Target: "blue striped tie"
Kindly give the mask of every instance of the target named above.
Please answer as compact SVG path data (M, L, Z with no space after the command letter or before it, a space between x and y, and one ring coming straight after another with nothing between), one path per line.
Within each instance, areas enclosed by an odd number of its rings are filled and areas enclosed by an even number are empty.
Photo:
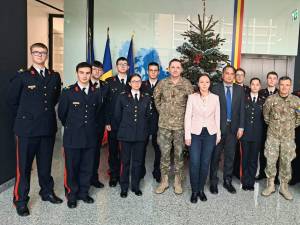
M231 86L226 86L227 90L226 91L226 103L227 117L227 121L231 121L231 104L232 106L231 97L231 92L230 90Z

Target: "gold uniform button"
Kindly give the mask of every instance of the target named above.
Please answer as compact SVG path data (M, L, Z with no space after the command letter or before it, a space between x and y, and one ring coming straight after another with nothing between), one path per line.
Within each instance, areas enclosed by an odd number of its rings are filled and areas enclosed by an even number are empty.
M83 122L87 124L87 121L85 121Z
M46 107L45 110L46 111L49 109Z
M45 100L44 103L47 103L47 100Z
M47 96L46 92L45 94L44 92L44 96Z
M87 115L84 117L87 118Z
M138 119L134 119L134 122L138 121L136 120Z
M48 87L44 86L44 90L45 89Z
M88 105L86 105L86 108L88 108Z

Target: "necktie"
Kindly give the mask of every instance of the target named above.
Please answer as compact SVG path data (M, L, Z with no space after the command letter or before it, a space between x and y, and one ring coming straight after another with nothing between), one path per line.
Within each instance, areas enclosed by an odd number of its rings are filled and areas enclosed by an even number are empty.
M227 121L231 121L231 103L232 105L231 100L231 95L230 86L226 86L227 90L226 91L226 103L227 117Z
M95 89L98 85L98 82L95 82L94 85Z
M137 103L138 99L138 94L136 92L135 96L135 100Z
M270 90L269 95L272 95L273 93L273 91L271 91Z
M82 88L83 93L86 95L87 95L86 90L86 88Z
M253 97L252 102L255 103L256 101L256 97Z
M45 71L41 70L40 71L40 75L43 79L44 78L44 74L42 73Z
M124 79L121 79L121 81L122 85L126 84L124 83Z

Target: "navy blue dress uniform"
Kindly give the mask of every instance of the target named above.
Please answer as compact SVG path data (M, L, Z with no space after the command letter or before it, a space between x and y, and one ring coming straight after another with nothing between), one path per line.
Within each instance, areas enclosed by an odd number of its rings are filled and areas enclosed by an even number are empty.
M98 130L97 145L95 153L94 160L93 174L91 179L91 183L94 184L98 183L99 178L98 171L100 164L100 152L103 138L105 130L105 121L104 117L105 113L105 102L103 102L103 103L99 110L98 111L96 118L96 120L98 124ZM105 82L100 80L99 81L92 84L91 82L91 85L95 88L99 88L101 92L102 98L104 100L107 92L107 86L105 86Z
M264 127L262 141L262 147L260 151L259 158L259 164L260 166L258 179L266 178L265 172L266 164L266 159L264 155L264 144L266 140L267 130L267 125L264 121ZM278 92L278 90L279 89L275 88L274 92L268 92L270 91L266 88L260 90L259 93L260 96L266 99L269 96ZM276 178L277 180L277 177Z
M249 94L245 96L245 118L244 133L241 139L242 147L242 153L241 157L242 165L242 173L241 180L244 190L254 190L255 177L257 169L258 163L258 157L260 150L262 147L262 139L264 123L263 114L263 105L266 99L262 96L258 95L256 97Z
M146 151L149 140L149 137L151 134L152 138L152 145L154 149L155 155L154 164L154 168L152 174L155 179L156 179L159 183L161 178L160 165L161 152L159 146L157 142L158 122L159 118L159 114L156 108L154 103L153 92L158 82L158 81L154 84L156 85L151 85L150 81L148 80L142 82L141 91L148 94L151 98L151 104L150 102L151 112L151 119L150 117L151 122L149 125L149 135L146 141L145 145L143 167L141 174L142 178L146 174L145 159L146 155Z
M121 94L116 104L114 117L118 128L117 137L120 142L121 150L121 167L120 174L121 196L126 198L129 185L129 180L130 164L132 160L131 175L131 187L132 191L139 195L143 194L139 190L140 175L142 167L144 156L144 148L145 142L148 136L148 132L149 130L148 126L150 117L150 103L151 99L148 95L141 93L139 95L139 100L136 93L134 97L131 92L127 93Z
M16 136L16 176L13 201L17 208L26 206L29 199L28 195L30 188L30 180L32 165L35 155L36 159L39 182L41 189L39 193L43 200L49 201L49 196L52 198L54 194L54 182L51 173L53 150L57 128L55 105L57 104L61 89L61 81L59 73L46 69L38 72L33 66L27 70L19 72L9 83L8 103L15 117L14 126L14 132Z
M127 81L120 80L118 76L114 76L106 79L106 84L107 92L105 98L105 125L111 125L111 130L108 134L109 153L108 160L109 166L110 182L109 186L116 186L119 179L120 171L120 159L119 144L117 138L117 125L115 121L113 116L115 109L117 99L120 94L126 92L130 92L130 87L128 84L129 79L127 77Z
M96 119L97 113L103 101L100 90L90 85L87 93L79 87L78 83L77 83L64 89L59 100L58 112L58 116L64 126L63 141L65 164L64 184L67 200L73 202L80 199L84 200L88 197L88 193L90 186L90 182L93 170L93 165L95 150L98 145L98 130L99 128Z

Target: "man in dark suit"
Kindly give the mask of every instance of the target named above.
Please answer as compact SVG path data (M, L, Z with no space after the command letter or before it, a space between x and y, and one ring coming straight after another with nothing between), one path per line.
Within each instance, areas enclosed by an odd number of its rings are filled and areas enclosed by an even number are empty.
M116 66L118 73L117 75L106 79L106 84L105 85L107 89L106 97L105 102L105 119L106 129L108 132L108 136L109 154L108 158L109 166L110 179L109 184L110 187L115 187L119 181L120 173L120 154L119 143L117 139L117 126L113 116L117 99L121 93L127 92L131 89L128 84L129 78L128 80L127 73L129 67L127 59L123 57L119 57L116 62Z
M245 94L251 93L250 92L250 87L245 84L245 77L246 73L244 69L243 68L239 68L236 70L235 79L236 84L237 84L243 87L243 88L245 92Z
M39 193L43 201L48 201L55 204L62 203L62 200L55 195L54 190L54 182L51 173L53 151L55 140L55 136L57 129L57 125L55 108L60 94L61 86L61 82L60 75L56 72L46 69L45 64L48 54L48 49L43 43L35 43L30 48L33 64L28 70L21 71L10 81L8 97L8 103L15 117L14 130L16 137L16 168L16 176L13 201L17 211L20 216L29 216L29 210L27 206L29 199L31 169L35 155L36 157L37 168L39 183L41 189Z
M152 174L154 179L155 179L159 184L161 180L160 163L161 153L157 140L158 123L159 115L154 103L153 92L158 82L158 77L160 69L159 68L159 64L155 62L152 62L148 64L148 73L149 79L145 81L143 81L141 89L142 92L146 93L150 96L151 96L151 122L149 125L149 135L145 144L144 156L143 167L142 171L141 176L144 177L146 173L145 161L147 145L148 145L150 136L151 134L152 141L152 145L154 149L155 155L154 164L154 168Z
M219 166L221 151L224 150L224 164L223 179L224 181L223 186L231 193L236 193L236 189L232 186L232 177L233 167L235 152L235 148L237 141L241 138L243 134L244 124L244 99L245 95L242 87L238 85L233 83L235 76L235 68L229 65L224 67L222 76L223 82L216 85L212 88L212 93L219 95L221 113L220 111L221 119L221 125L220 123L221 131L221 141L216 147L213 154L211 163L210 172L210 189L211 193L216 194L218 193L218 178L217 174Z
M100 152L105 129L105 123L104 119L105 111L105 106L103 103L100 109L96 118L98 125L98 135L97 139L98 143L95 153L93 170L93 174L91 180L91 185L97 188L102 188L105 186L104 185L99 179L98 171L100 163ZM96 88L100 89L102 96L103 99L105 99L107 89L104 81L99 80L100 78L103 74L103 65L102 63L98 61L94 61L92 64L91 85L95 88Z
M83 61L76 66L76 72L78 81L75 84L68 87L63 90L59 103L58 110L58 116L64 127L63 141L65 164L64 184L66 195L68 200L67 204L69 208L76 208L77 204L77 200L81 200L86 203L92 203L94 202L93 198L88 195L93 169L93 164L96 148L98 145L98 127L96 122L97 110L101 107L102 101L102 97L99 88L94 88L90 83L90 78L92 69L91 65Z
M263 89L260 90L259 95L265 98L265 99L269 96L277 93L278 91L278 89L276 88L278 81L278 74L274 71L270 71L272 72L268 72L267 77L267 88ZM258 180L260 180L266 178L265 170L266 166L266 158L264 155L264 144L266 139L267 129L267 125L268 124L264 123L264 128L262 140L262 147L260 151L259 158L259 166L260 164L259 175L255 178ZM276 180L278 180L277 177L276 175Z

